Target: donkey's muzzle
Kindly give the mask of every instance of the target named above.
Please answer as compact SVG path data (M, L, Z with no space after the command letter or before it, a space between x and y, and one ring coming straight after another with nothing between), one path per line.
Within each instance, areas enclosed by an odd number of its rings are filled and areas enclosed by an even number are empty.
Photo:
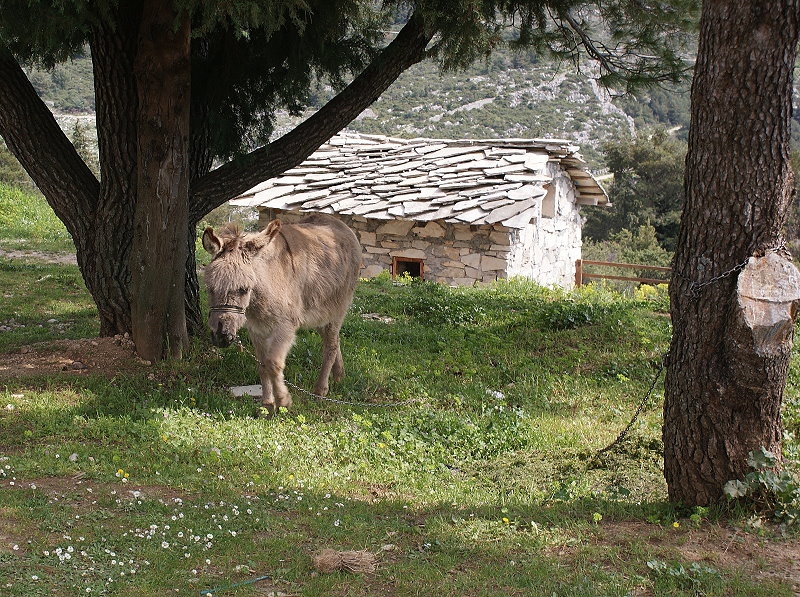
M232 344L234 339L231 335L212 333L212 341L213 345L217 347L224 348L228 347Z
M212 330L211 340L214 345L221 348L225 348L231 345L237 337L235 335L223 329L222 322L219 322L216 330Z

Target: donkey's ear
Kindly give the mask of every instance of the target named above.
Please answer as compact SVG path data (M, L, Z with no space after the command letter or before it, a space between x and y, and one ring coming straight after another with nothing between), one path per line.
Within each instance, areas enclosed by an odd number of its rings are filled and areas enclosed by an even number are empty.
M276 219L269 222L263 233L270 241L280 230L282 225L281 219Z
M265 229L252 237L245 243L244 247L248 252L256 253L270 243L276 234L280 231L282 224L280 220L276 219L269 222L269 223Z
M222 241L215 235L212 227L207 227L204 231L202 238L202 244L205 250L212 255L216 255L222 249Z

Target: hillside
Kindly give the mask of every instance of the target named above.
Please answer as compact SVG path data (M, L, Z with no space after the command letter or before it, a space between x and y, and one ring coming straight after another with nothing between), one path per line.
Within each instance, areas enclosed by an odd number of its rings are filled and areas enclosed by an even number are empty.
M504 51L460 73L439 73L434 63L421 63L409 70L350 127L356 131L408 137L413 136L460 138L554 137L575 140L594 167L603 167L599 148L604 140L631 136L638 129L656 125L685 131L688 124L688 89L668 91L659 89L642 94L638 97L614 97L613 92L598 86L589 67L577 73L572 65L543 61L532 55L515 55Z
M348 128L359 132L404 137L474 138L541 137L565 138L576 141L594 168L603 168L600 146L604 140L631 136L636 130L653 126L663 126L685 135L689 117L688 83L683 89L670 90L657 88L635 96L616 97L594 81L590 65L577 72L571 63L561 64L539 58L533 54L498 51L494 55L462 72L441 73L433 62L425 62L412 67ZM89 55L58 66L52 71L31 70L30 75L35 87L56 113L63 129L71 136L78 118L90 126L94 103ZM334 92L322 84L308 100L312 108L322 104ZM281 133L298 120L279 113L276 133Z

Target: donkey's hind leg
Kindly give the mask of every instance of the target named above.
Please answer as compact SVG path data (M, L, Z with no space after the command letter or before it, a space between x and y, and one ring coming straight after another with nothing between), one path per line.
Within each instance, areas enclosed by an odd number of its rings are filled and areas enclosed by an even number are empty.
M337 343L337 347L336 358L333 364L331 374L332 378L334 382L339 382L343 378L345 373L343 359L340 347L340 343Z
M339 381L344 373L342 358L340 348L340 340L339 335L341 323L330 323L323 327L318 329L322 338L322 363L320 372L314 390L314 394L321 396L326 396L329 389L329 378L333 370L334 381Z

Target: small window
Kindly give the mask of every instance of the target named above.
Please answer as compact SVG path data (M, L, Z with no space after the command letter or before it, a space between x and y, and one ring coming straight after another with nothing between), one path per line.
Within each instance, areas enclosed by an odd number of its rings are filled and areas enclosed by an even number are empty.
M406 272L410 277L422 279L424 270L422 259L398 257L393 257L392 270L393 277L401 276Z
M546 195L543 199L541 209L543 218L554 218L556 215L556 205L555 186L551 184L548 186Z

